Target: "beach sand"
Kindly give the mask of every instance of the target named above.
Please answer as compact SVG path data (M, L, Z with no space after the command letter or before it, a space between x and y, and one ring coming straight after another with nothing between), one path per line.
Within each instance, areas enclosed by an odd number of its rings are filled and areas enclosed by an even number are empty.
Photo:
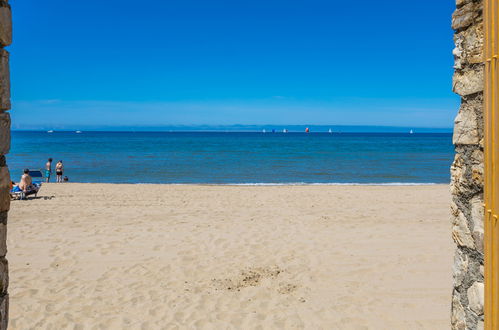
M449 329L453 252L449 214L450 189L446 185L424 186L211 186L71 184L45 184L38 199L12 202L8 230L8 255L10 271L10 329L48 328L53 329L156 329L160 328L253 329L300 328L315 329Z

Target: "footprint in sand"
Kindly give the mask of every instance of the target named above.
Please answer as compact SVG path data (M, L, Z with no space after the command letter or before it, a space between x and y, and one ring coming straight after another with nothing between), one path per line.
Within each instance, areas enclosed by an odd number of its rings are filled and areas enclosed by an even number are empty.
M281 294L289 294L297 290L298 288L298 286L294 284L288 283L280 283L279 286L280 287L276 290Z

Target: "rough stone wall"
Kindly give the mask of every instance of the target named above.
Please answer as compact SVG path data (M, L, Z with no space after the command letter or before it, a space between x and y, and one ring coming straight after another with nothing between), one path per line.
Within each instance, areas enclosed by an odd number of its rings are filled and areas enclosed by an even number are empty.
M8 263L5 257L7 252L6 242L7 226L7 216L10 204L10 198L9 194L10 186L10 176L5 157L10 148L10 116L8 112L11 106L10 97L10 82L9 59L9 53L3 48L11 44L12 38L12 30L11 9L8 0L0 0L0 329L7 329L8 319L8 305L9 301L8 290Z
M455 31L454 41L456 46L453 52L455 59L455 73L453 79L453 91L461 96L461 105L455 121L453 140L456 153L451 169L452 217L452 236L457 246L454 259L453 274L453 284L451 317L452 329L483 329L483 305L484 301L483 268L483 169L483 140L484 136L483 113L484 66L483 61L483 46L484 40L482 0L456 0L457 8L452 17L452 27Z

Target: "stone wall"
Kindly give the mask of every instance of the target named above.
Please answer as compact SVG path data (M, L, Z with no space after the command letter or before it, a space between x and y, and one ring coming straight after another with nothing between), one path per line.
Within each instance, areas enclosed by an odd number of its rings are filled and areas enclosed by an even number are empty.
M483 51L484 36L483 25L482 0L456 0L457 8L452 17L452 27L455 31L455 48L453 52L455 59L455 73L453 79L453 91L461 96L461 105L456 118L453 138L456 154L451 169L451 185L452 201L451 205L452 221L452 236L457 246L454 259L453 274L453 286L451 316L452 329L483 329L483 301L484 297L483 272L483 169L483 139L484 135L483 126L483 100L484 78Z
M10 97L10 82L9 59L9 52L3 48L11 44L12 38L12 30L11 9L8 0L0 0L0 329L6 329L8 322L8 309L9 297L7 292L8 286L8 263L5 257L7 252L6 242L7 226L7 216L10 204L10 198L9 194L10 186L10 177L5 158L5 154L9 153L10 145L10 116L8 112L11 106Z

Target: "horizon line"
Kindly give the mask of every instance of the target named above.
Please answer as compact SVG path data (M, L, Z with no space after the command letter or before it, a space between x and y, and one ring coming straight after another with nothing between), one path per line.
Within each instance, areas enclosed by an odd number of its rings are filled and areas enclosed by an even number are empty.
M272 129L303 129L307 128L326 129L330 129L334 128L339 129L375 129L378 131L383 129L396 130L440 130L453 131L453 127L410 126L378 125L351 125L303 124L292 124L288 125L284 124L200 124L174 124L172 125L163 125L157 126L147 125L139 126L117 125L113 126L99 125L45 125L36 126L26 125L26 127L12 127L11 131L44 131L48 130L69 131L81 130L94 131L121 130L133 130L138 131L143 130L147 131L156 130L160 131L181 130L193 131L206 130L214 130L241 129L245 131L251 130Z

